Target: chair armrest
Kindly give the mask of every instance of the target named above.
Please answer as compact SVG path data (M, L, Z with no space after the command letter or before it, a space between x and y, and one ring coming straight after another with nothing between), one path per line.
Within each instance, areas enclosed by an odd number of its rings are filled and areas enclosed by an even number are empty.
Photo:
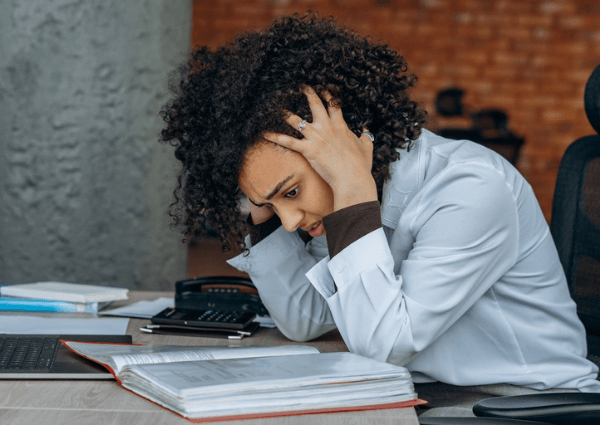
M594 393L543 393L541 394L533 394L491 398L486 399L476 402L473 408L473 412L477 416L512 419L518 419L536 421L559 425L575 424L580 425L600 425L600 394Z
M475 418L471 417L428 417L424 418L419 418L419 424L422 425L547 425L547 423L532 421L527 421L514 419L494 418L487 418L479 417Z

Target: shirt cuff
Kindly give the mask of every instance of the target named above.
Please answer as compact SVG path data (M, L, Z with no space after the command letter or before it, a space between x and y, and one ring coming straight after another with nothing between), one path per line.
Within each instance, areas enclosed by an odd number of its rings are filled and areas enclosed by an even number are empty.
M251 215L249 214L246 223L250 225L250 232L249 232L251 244L254 246L275 231L281 225L281 221L277 215L275 214L268 220L260 224L254 225L252 221Z
M375 230L382 227L380 211L380 205L378 201L371 201L347 207L323 217L323 225L326 231L327 244L330 258L332 258L352 243Z

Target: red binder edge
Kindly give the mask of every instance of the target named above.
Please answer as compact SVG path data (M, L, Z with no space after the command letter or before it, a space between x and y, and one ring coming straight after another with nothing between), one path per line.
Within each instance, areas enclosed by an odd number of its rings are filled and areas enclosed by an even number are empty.
M205 423L252 419L267 418L290 416L318 414L329 413L338 413L360 411L389 409L413 407L419 405L426 404L427 400L415 399L409 401L376 405L354 406L334 408L300 410L280 412L262 413L242 415L222 416L218 417L200 418L198 419L183 417L193 423Z

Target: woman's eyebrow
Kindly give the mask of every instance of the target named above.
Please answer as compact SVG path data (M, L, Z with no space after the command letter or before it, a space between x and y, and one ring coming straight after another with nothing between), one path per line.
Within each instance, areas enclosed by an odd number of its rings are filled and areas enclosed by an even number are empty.
M269 193L265 199L268 200L272 199L281 189L287 182L293 178L294 178L295 174L293 174L288 176L278 183L276 187ZM249 198L247 199L253 204L258 207L261 207L265 205L265 203L259 204L258 204L251 199Z
M278 183L276 187L269 193L265 199L268 200L272 199L281 189L285 184L295 176L295 174L293 174L288 176Z

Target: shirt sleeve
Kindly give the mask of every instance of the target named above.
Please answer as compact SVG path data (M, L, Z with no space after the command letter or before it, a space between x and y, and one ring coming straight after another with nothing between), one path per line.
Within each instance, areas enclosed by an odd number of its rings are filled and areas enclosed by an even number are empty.
M329 261L323 261L307 274L309 279L327 301L338 328L350 350L361 355L400 365L406 365L454 323L516 262L518 238L518 225L516 201L503 176L496 170L483 166L463 167L456 165L447 168L421 189L404 212L400 220L406 220L389 241L381 227L355 241ZM325 278L325 269L329 271L332 279ZM396 264L397 257L405 259Z
M281 332L291 340L304 341L313 339L337 327L336 326L326 301L308 280L305 274L320 260L327 256L327 244L324 236L313 239L306 244L296 232L287 232L282 226L278 226L273 232L256 244L250 240L250 235L245 239L250 251L248 255L241 254L229 260L228 263L239 270L248 273L259 292L262 301Z

